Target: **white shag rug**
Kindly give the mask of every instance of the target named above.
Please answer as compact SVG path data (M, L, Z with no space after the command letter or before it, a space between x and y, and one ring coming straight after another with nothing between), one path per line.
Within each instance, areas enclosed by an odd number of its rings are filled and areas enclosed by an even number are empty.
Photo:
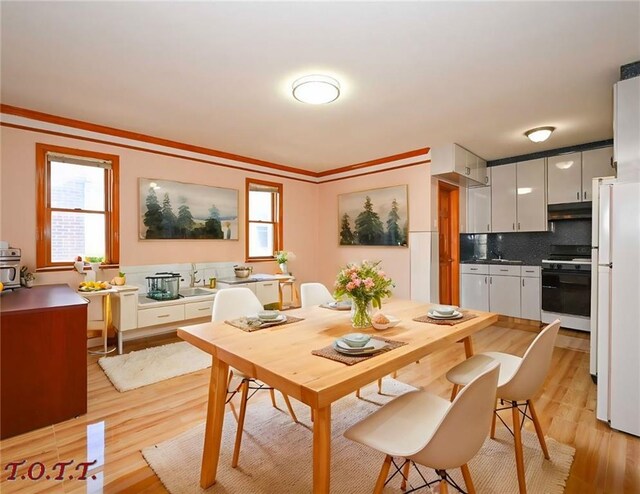
M221 453L216 484L205 491L200 488L199 481L203 445L204 423L160 444L143 449L142 454L168 490L173 494L202 493L308 493L312 491L312 435L308 407L292 399L296 413L303 424L294 424L285 410L274 409L268 399L253 403L249 401L238 468L234 469L230 467L236 428L236 423L230 411L225 416ZM348 427L360 420L391 399L415 388L385 377L383 387L384 395L379 395L375 384L363 388L361 392L362 400L350 395L332 405L332 445L331 492L342 494L371 493L385 455L345 439L343 433ZM513 441L509 433L502 425L498 424L496 439L487 439L480 452L468 465L478 494L501 494L518 492ZM544 460L535 433L523 431L525 467L528 492L539 494L562 494L576 449L547 438L551 460ZM384 493L401 493L399 474L385 488ZM409 478L414 488L422 484L413 466ZM461 473L459 469L449 472L460 486L465 488ZM428 480L436 480L435 472L426 468L420 468Z
M121 392L127 391L206 368L212 366L212 357L187 342L180 342L136 351L121 355L100 358L98 362L116 389Z

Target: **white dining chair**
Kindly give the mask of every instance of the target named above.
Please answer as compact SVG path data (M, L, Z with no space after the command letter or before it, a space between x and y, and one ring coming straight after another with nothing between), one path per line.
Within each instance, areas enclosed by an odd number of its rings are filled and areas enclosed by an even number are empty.
M314 282L312 283L304 283L300 285L301 307L304 308L329 303L334 301L334 298L327 288L321 283Z
M255 316L264 308L251 289L244 287L238 287L219 290L215 295L212 312L212 321L216 322L234 319L245 316ZM259 390L269 390L272 404L276 408L274 389L258 381L254 377L236 369L230 367L228 382L229 387L234 376L241 379L240 384L233 390L228 390L229 397L225 400L228 404L237 392L241 392L241 402L232 463L233 468L237 467L238 463L247 403L250 397ZM298 421L287 395L281 392L288 410L294 422ZM249 394L250 389L253 393Z
M488 367L496 362L500 362L500 373L498 385L497 396L501 403L508 402L508 405L497 409L494 413L490 436L495 437L496 416L507 426L497 412L503 410L511 409L517 473L520 493L525 494L526 488L521 430L525 417L532 420L545 460L550 458L539 419L534 406L532 398L542 385L549 370L555 341L560 327L560 321L556 320L541 331L528 348L523 357L497 352L487 352L474 355L451 369L445 377L454 384L452 395L453 400L461 386L465 386Z
M446 471L455 468L461 468L468 493L476 493L467 463L475 456L482 446L488 434L495 402L500 364L496 362L489 366L462 390L453 402L421 390L409 392L396 398L347 430L344 434L347 438L386 454L373 493L381 493L388 482L399 472L402 477L401 489L405 490L411 465L415 466L424 481L424 477L416 465L421 465L435 470L440 479L417 487L410 486L413 491L439 482L441 493L447 493L449 485L461 490ZM403 458L404 462L398 466L393 457ZM387 479L392 462L396 471Z

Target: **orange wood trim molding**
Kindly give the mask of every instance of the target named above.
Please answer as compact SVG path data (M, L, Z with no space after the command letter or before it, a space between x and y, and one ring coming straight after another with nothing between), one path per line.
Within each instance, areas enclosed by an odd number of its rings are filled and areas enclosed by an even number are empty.
M317 173L317 177L324 177L330 175L352 171L364 168L409 158L427 154L430 150L430 148L426 147L402 153L360 163L327 170Z
M130 145L104 140L75 135L61 132L47 130L4 122L0 122L0 126L50 135L107 145L138 151L202 163L248 172L268 175L276 177L299 181L307 183L317 184L317 181L283 175L266 171L259 171L249 168L198 158L186 156L179 154L155 150L137 146Z
M365 172L358 174L351 175L344 177L340 177L321 181L319 184L323 184L328 183L354 178L386 172L392 171L415 166L423 164L431 163L431 159L426 159L428 160L424 160L412 163L400 165L394 167L390 167L378 170L371 171Z
M109 263L117 265L119 261L119 156L105 153L95 152L87 150L40 143L36 143L36 268L57 267L69 266L73 263L52 263L51 258L51 211L47 189L50 171L47 165L47 153L50 152L105 160L111 162L111 168L106 177L105 189L106 207L105 221L106 256Z
M273 261L276 259L263 257L253 258L249 257L249 196L250 184L256 184L270 186L278 189L278 196L277 213L278 217L275 231L274 248L277 252L283 249L283 191L284 187L282 183L271 182L253 178L245 177L245 210L244 214L245 218L245 262L258 262Z
M264 167L277 171L297 174L314 178L321 178L343 173L350 172L427 154L431 149L427 147L359 163L317 172L270 162L162 138L54 115L0 103L0 113L2 113L63 126L137 141L230 160ZM329 182L372 174L414 165L402 165L375 171L319 181L289 176L267 171L256 170L238 165L228 164L161 151L100 139L5 122L0 122L0 125L21 130L26 130L75 139L109 145L204 163L245 171L316 184ZM428 160L413 164L431 162Z
M201 154L267 167L274 169L313 177L317 177L317 172L292 167L212 149L148 135L87 122L8 105L0 103L0 112L31 119L108 135L125 138Z

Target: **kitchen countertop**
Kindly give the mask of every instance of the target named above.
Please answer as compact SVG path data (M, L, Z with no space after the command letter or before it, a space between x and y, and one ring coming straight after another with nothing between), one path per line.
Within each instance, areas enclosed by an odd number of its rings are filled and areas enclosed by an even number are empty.
M479 264L502 265L525 265L525 262L520 260L501 260L479 259L474 259L476 260L470 259L472 260L466 260L460 261L460 264ZM526 264L529 265L538 265L536 264Z
M159 307L163 306L178 305L194 302L200 302L209 300L213 300L217 290L199 286L194 288L199 288L205 290L209 293L203 295L183 297L176 299L161 301L152 299L147 297L146 294L142 294L138 295L138 308L144 308Z
M239 284L254 283L258 281L260 281L259 280L250 276L251 277L243 278L235 277L219 279L216 281L219 283L231 284L231 285L235 284Z

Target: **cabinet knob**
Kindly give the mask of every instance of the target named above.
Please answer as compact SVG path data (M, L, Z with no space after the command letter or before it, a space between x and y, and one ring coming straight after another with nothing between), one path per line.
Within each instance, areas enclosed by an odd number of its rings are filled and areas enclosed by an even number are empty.
M518 230L520 230L521 229L520 222L518 222Z
M580 193L578 190L577 194L577 198L579 201L580 197Z
M587 191L584 191L583 194L583 198L586 199L587 199Z
M515 230L515 223L512 223L512 229Z
M523 277L522 281L522 285L524 288L525 284L525 281Z

